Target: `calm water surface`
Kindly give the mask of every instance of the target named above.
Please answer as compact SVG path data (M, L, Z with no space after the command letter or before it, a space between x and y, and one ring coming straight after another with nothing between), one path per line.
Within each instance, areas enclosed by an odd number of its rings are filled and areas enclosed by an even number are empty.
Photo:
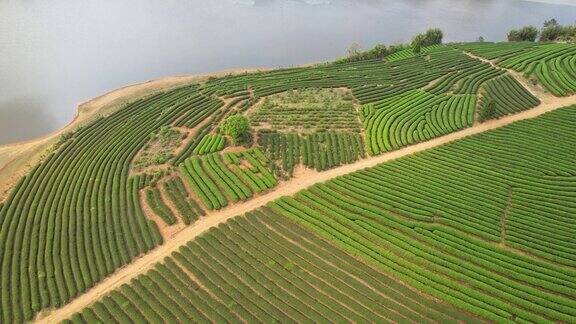
M508 29L527 24L541 25L544 20L555 17L562 23L573 23L576 18L576 6L547 4L514 0L322 0L292 1L270 0L161 0L125 0L113 1L91 0L74 1L68 0L2 0L0 4L0 144L33 138L53 131L65 125L74 116L76 104L123 85L165 76L207 72L238 67L261 66L277 67L328 60L343 55L347 46L356 41L366 49L379 41L388 44L408 41L412 35L433 26L444 29L446 41L467 41L482 36L488 40L503 40Z

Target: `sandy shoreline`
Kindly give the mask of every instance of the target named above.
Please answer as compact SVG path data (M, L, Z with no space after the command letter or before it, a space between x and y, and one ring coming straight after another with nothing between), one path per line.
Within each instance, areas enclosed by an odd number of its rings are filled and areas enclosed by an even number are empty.
M54 132L32 139L0 145L0 202L6 198L10 190L17 182L23 176L49 152L51 146L56 143L62 134L72 131L85 122L89 121L96 116L112 113L128 102L151 95L155 93L197 81L202 81L210 77L214 77L251 72L272 70L264 66L257 68L244 68L223 70L210 73L174 76L165 77L127 85L107 92L77 105L74 118L67 124Z

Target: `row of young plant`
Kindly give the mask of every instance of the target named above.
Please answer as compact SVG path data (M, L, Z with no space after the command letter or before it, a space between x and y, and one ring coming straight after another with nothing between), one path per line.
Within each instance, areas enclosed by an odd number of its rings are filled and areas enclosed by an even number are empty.
M216 134L217 135L204 135L196 147L192 152L195 154L201 155L215 152L220 151L224 148L225 144L225 140L224 136Z
M337 166L354 162L360 158L364 157L364 146L360 134L349 132L318 132L300 135L296 133L282 133L266 130L261 130L258 135L258 144L262 150L270 159L269 166L272 171L276 173L278 177L291 178L295 167L302 161L305 166L321 171Z
M163 188L168 198L177 210L184 224L188 225L199 219L200 217L205 215L205 211L198 205L194 199L190 197L186 188L180 177L173 177L163 183Z
M306 90L292 91L275 95L265 98L249 116L251 123L256 126L262 123L273 129L284 130L292 130L296 129L309 130L323 130L321 129L360 131L360 126L352 100L353 96L350 94L345 94L335 89L325 90L311 89Z
M474 318L455 309L421 296L404 285L387 277L299 227L267 208L230 221L216 229L211 230L182 247L162 264L157 264L154 269L109 294L92 306L72 316L70 322L79 323L108 320L142 322L193 320L202 321L290 322L294 323L347 321L396 322L460 321L477 322ZM198 284L188 276L183 270L193 275Z
M170 209L164 202L159 189L155 187L150 188L146 188L145 193L146 201L148 205L156 215L157 215L168 225L172 225L176 223L176 218L174 214Z
M138 255L152 248L162 241L155 224L144 217L137 196L139 180L132 180L128 176L131 160L148 139L149 134L177 119L185 107L181 105L198 90L193 86L161 93L129 104L109 116L97 119L66 138L58 150L31 171L11 193L0 215L1 222L0 235L2 278L0 284L2 306L1 310L2 322L21 322L32 319L33 315L47 307L56 307L62 305Z
M482 98L479 107L479 120L484 121L523 111L534 107L540 104L540 100L527 90L511 76L506 74L486 82L483 88Z
M261 192L275 186L277 181L264 165L268 161L258 149L251 149L238 153L226 153L225 163L220 154L214 153L202 157L194 156L188 159L180 166L180 170L189 183L193 190L208 209L219 209L227 206L229 201L234 202L251 198L254 193Z

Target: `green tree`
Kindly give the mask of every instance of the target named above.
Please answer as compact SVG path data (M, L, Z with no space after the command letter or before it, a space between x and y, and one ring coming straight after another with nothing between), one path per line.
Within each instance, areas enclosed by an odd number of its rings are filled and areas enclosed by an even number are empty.
M521 41L525 41L534 42L538 36L539 32L537 28L533 26L526 26L522 28L510 30L507 36L508 41L513 42Z
M413 52L417 54L421 52L421 48L442 43L443 35L443 31L437 28L432 28L423 33L417 34L412 40L411 45Z
M564 36L564 29L562 26L555 24L557 25L550 25L546 27L543 28L541 32L540 39L541 42L549 42L556 41L560 39Z
M388 53L388 51L387 47L383 44L376 44L373 48L368 51L367 56L369 59L376 58L384 58Z
M443 35L443 33L441 29L437 28L431 28L426 31L423 46L428 46L440 44L442 43Z
M543 25L545 29L547 27L558 26L559 24L555 18L551 18L553 19L547 20L545 21Z
M352 43L347 49L347 54L349 58L351 58L357 56L361 53L361 48L359 44L357 43Z
M566 41L574 41L576 38L576 25L560 25L555 19L551 19L544 22L544 24L540 34L540 41L543 42Z
M240 144L245 142L249 138L250 132L250 125L248 120L245 116L238 114L229 116L222 124L220 129L233 140L234 144Z
M421 44L423 43L419 42L413 42L412 49L413 53L418 54L422 53L421 52L422 45Z

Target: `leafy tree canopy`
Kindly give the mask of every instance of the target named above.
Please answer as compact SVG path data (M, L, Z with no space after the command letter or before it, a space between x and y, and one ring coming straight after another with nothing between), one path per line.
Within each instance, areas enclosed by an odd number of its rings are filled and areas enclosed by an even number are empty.
M433 45L441 44L443 37L443 31L438 28L432 28L423 33L417 34L412 40L411 44L412 50L413 48L414 53L420 53L421 48Z
M525 41L534 42L538 36L539 32L537 28L533 26L526 26L522 28L510 30L507 36L508 41L512 42L521 41Z
M248 119L244 116L239 114L235 114L228 117L221 125L221 129L227 136L231 137L235 144L239 144L244 142L249 136L250 132L250 125Z

